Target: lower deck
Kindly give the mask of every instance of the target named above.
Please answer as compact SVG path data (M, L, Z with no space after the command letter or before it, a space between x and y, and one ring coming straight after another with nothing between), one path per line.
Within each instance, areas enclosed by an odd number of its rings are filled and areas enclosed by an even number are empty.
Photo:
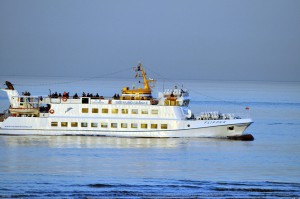
M0 124L1 134L20 134L49 135L94 135L107 136L130 137L223 137L235 135L241 135L252 122L250 119L220 120L213 120L209 121L199 120L152 120L130 119L119 119L79 118L28 118L10 117Z

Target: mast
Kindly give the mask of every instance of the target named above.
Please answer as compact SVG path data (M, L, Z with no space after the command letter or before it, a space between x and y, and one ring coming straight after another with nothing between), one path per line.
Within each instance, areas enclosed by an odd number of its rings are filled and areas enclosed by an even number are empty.
M145 70L143 68L141 63L139 63L136 70L136 76L134 77L139 77L139 74L137 73L141 72L143 78L144 84L144 89L146 90L150 90L151 93L151 86L149 84L150 82L154 82L156 80L147 79L147 76Z

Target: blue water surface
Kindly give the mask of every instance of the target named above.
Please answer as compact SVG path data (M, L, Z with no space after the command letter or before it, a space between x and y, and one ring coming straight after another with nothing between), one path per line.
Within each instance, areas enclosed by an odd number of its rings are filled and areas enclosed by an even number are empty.
M103 137L91 136L0 136L0 198L178 198L296 198L300 196L300 84L288 82L232 82L182 81L184 86L189 87L192 100L190 106L195 113L206 111L216 111L236 113L250 116L255 121L246 131L254 136L255 140L251 142L244 142L221 139L185 138L176 139L172 138L156 139ZM35 95L49 94L49 89L59 91L102 93L106 96L111 96L115 93L119 93L124 84L131 85L130 80L118 81L98 79L87 82L80 81L63 84L52 84L63 81L59 78L55 79L32 79L9 77L18 83L15 87L21 92L26 90ZM1 91L0 98L0 105L1 111L7 109L8 103L5 95ZM171 83L158 84L154 92L157 93L162 87L173 86ZM40 86L39 82L48 83ZM251 110L244 110L247 106ZM7 78L1 77L1 81Z

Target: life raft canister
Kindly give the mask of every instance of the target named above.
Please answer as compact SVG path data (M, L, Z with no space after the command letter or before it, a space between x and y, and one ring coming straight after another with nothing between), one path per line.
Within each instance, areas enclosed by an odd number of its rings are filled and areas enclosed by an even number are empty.
M54 114L55 111L52 109L50 109L49 112L50 114Z

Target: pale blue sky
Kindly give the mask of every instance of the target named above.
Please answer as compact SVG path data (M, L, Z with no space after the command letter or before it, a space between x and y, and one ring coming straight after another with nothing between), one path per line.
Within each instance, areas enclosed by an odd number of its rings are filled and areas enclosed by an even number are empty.
M107 1L95 0L82 1L74 0L0 0L0 61L1 75L79 76L86 77L101 75L131 67L142 61L145 66L165 77L177 79L248 80L300 81L300 0L187 0L183 1L169 0L153 0L149 1L137 0L111 0Z

